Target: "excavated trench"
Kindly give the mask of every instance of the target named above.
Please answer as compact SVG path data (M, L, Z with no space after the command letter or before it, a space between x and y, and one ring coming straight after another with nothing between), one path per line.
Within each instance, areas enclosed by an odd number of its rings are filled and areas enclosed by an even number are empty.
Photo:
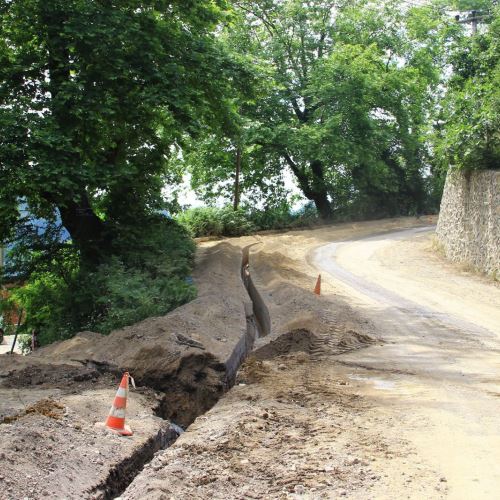
M193 354L181 359L175 369L170 372L150 370L143 375L136 376L136 384L161 391L162 396L155 411L156 415L165 420L165 425L140 448L112 469L105 481L88 492L92 498L113 499L123 493L132 481L153 458L155 453L172 445L183 431L198 417L214 406L226 391L234 385L238 369L253 348L256 338L270 334L271 324L269 311L251 277L249 267L249 256L251 245L242 249L241 278L251 301L243 306L246 319L246 332L239 340L226 362L222 363L210 353ZM114 371L112 367L97 367L101 372Z

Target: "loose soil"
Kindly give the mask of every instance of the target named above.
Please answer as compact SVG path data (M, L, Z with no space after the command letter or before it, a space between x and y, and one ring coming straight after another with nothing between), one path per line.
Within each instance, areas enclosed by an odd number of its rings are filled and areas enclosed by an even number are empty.
M402 219L339 225L317 229L200 243L195 278L201 292L196 300L162 318L154 318L104 337L88 332L27 357L0 357L0 415L15 419L0 425L0 459L8 465L0 473L0 498L28 497L105 498L122 493L121 498L398 498L494 498L500 487L498 425L500 366L498 362L499 288L489 282L459 273L420 243L425 233L408 233L393 238L390 232L433 224L435 219ZM254 352L240 370L235 386L227 393L227 361L246 332L249 299L240 279L241 250L251 244L249 272L271 316L271 332L257 341ZM128 369L148 389L132 393L129 422L136 433L131 440L101 432L92 423L104 419L122 369ZM170 448L163 449L140 471L156 449L164 448L170 424L158 416L191 425ZM61 418L25 410L40 401ZM47 484L51 472L43 454L48 448L57 476ZM312 294L318 274L322 273L322 296ZM140 472L122 494L123 486ZM344 242L330 249L330 242ZM477 315L468 310L478 306Z
M51 345L28 356L12 355L0 356L0 480L0 499L35 498L107 498L119 493L152 457L155 451L166 446L178 436L177 427L171 427L169 421L186 427L199 415L215 404L227 387L227 372L225 362L246 330L245 304L249 299L240 277L241 263L241 250L223 242L215 247L198 251L194 280L198 287L198 298L164 317L152 318L104 336L91 332L83 332L72 339ZM131 438L120 437L95 427L95 422L104 422L124 371L130 371L139 387L129 394L128 423L135 433Z
M400 498L404 496L419 498L443 498L448 486L440 480L439 473L415 457L412 447L394 431L396 421L390 416L381 416L369 401L353 393L351 382L332 359L317 360L311 354L310 334L297 331L274 342L272 349L262 349L243 366L236 386L204 416L198 418L185 434L170 448L157 454L155 458L122 495L122 499L205 498L225 499L262 498L282 499L291 498ZM305 340L298 343L300 332Z

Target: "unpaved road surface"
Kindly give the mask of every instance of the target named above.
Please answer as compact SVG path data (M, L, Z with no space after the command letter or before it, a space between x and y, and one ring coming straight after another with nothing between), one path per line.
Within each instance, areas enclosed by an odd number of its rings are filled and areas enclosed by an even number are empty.
M170 449L160 452L123 494L123 499L201 498L264 498L447 499L500 498L500 445L499 438L500 372L498 346L500 318L500 290L496 284L450 265L431 249L432 220L403 219L342 225L308 231L243 238L231 242L242 247L255 242L250 258L252 276L271 314L271 335L258 341L257 349L241 370L237 384L209 412L198 418ZM322 297L311 294L319 271L323 276Z
M104 337L87 332L26 357L0 357L0 464L0 498L110 498L119 493L123 499L289 499L349 498L358 499L500 499L500 355L500 286L448 263L432 249L432 217L341 224L316 229L254 236L200 244L195 275L199 298L164 317L147 320ZM248 332L248 296L241 281L242 250L250 245L250 276L270 316L270 334L257 340L254 351L240 370L235 386L224 394L223 374L238 366L238 349ZM129 422L135 432L133 440L98 433L93 422L104 420L119 372L127 368L145 388L131 395ZM171 446L150 457L163 444L154 436L171 428L166 418L190 427ZM55 415L28 411L42 399L54 406ZM323 274L322 296L311 293L319 271Z
M444 266L429 254L426 261L420 261L432 228L418 228L322 246L312 253L313 264L325 272L325 279L334 281L381 333L384 344L341 356L342 363L357 370L351 377L356 385L355 393L375 400L380 409L396 417L399 435L410 442L418 455L437 470L442 471L451 498L500 498L500 291L496 285L472 276L467 276Z

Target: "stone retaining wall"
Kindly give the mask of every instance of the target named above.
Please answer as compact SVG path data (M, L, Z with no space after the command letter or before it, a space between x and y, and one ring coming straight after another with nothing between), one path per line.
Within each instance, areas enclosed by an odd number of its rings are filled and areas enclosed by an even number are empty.
M467 263L488 274L500 279L500 171L487 170L467 173L452 171L448 173L442 200L437 230L438 240L443 244L446 255L451 261Z

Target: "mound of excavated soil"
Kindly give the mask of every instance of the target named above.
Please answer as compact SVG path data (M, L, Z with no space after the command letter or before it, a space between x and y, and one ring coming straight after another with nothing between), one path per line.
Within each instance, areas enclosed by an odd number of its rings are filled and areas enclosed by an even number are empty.
M155 453L178 435L160 415L185 427L216 403L226 388L226 363L236 345L246 332L245 304L249 299L241 279L241 250L225 242L199 250L193 278L198 288L198 298L163 317L152 318L104 336L91 332L83 332L71 339L48 346L28 356L0 355L0 423L0 487L0 498L107 498L119 494L122 488ZM123 371L130 371L137 384L154 388L158 393L130 390L127 421L135 433L131 438L123 438L96 428L94 424L105 420Z
M198 288L198 298L163 317L151 318L104 336L91 332L83 332L71 339L48 346L27 357L3 356L0 366L0 387L68 387L81 381L97 379L102 372L118 375L124 371L129 371L140 385L145 385L167 393L163 415L173 419L182 425L187 425L201 412L205 411L215 403L223 392L225 384L225 363L237 343L246 331L245 304L249 299L241 280L241 250L227 243L221 243L200 250L193 278Z
M258 360L263 360L275 358L287 354L298 351L310 354L312 349L319 339L307 330L299 329L280 336L267 344L255 350L251 355Z
M288 256L285 248L280 248L281 251L265 252L266 245L253 247L250 255L252 276L269 310L272 322L272 333L268 338L259 340L256 345L257 349L263 348L265 353L273 349L274 343L282 348L284 343L291 341L290 347L299 342L312 355L317 357L329 354L340 354L347 351L362 348L378 341L370 324L359 316L346 301L336 294L330 287L323 285L322 296L314 295L313 290L317 276L312 268L303 261L297 261Z
M353 394L345 368L336 365L333 358L319 360L299 351L261 361L251 358L243 365L237 385L206 414L200 417L169 449L159 452L121 496L124 500L146 499L296 499L351 498L361 500L369 498L401 498L402 494L412 498L442 498L439 474L414 458L406 443L399 439L387 439L381 429L394 427L394 423L368 401ZM388 478L387 470L399 471ZM289 343L291 335L283 343Z
M103 498L108 494L120 492L120 485L135 475L139 467L168 441L175 439L177 435L167 422L155 416L153 410L157 401L152 391L132 392L129 397L128 413L130 417L127 422L135 433L131 438L123 438L94 426L95 420L104 422L117 388L107 388L81 392L75 395L58 396L57 399L42 399L26 407L15 416L0 423L0 499L45 498ZM36 389L32 389L30 393L36 393ZM18 396L24 397L22 390Z

